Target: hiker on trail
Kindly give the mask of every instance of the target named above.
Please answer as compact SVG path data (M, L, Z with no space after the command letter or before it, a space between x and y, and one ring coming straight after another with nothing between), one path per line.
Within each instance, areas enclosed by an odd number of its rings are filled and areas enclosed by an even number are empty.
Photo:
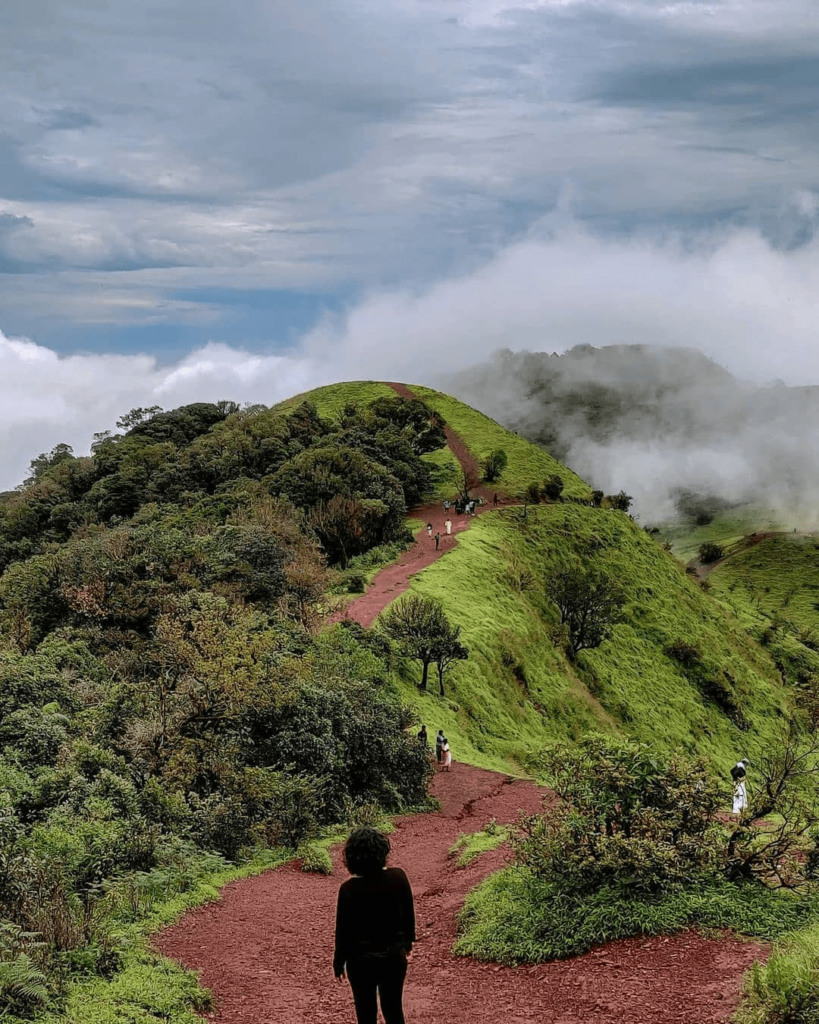
M443 770L448 772L450 769L452 761L452 757L450 747L447 739L444 737L442 750L443 756Z
M425 748L428 744L428 739L427 732L425 724L422 724L421 728L417 735L417 740L422 743Z
M352 831L344 847L344 861L352 876L339 888L336 918L333 968L336 979L341 982L348 978L352 991L358 1024L376 1024L379 1000L385 1024L406 1024L403 1009L403 989L407 971L407 961L416 937L413 895L408 878L401 868L385 867L390 848L389 839L376 829L363 826Z
M444 525L445 525L446 535L451 535L452 524L450 519L448 517Z
M442 729L439 729L435 742L435 754L437 763L440 765L443 760L443 746L445 742L445 738Z
M439 550L440 537L440 533L436 531L435 538L435 546L436 550Z
M428 535L431 539L432 536L432 528L433 528L431 523L427 523L427 529Z
M448 499L444 501L443 505L445 513L448 513L450 506L450 500Z
M747 768L750 763L746 757L739 761L731 768L733 812L735 814L740 814L748 805L746 784Z
M493 506L497 508L498 502L498 496L497 492L494 492L493 497Z

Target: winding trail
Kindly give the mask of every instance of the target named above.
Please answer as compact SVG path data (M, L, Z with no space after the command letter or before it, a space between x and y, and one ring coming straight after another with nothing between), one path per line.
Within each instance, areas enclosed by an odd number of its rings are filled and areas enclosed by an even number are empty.
M533 784L457 763L451 772L436 774L432 789L443 805L439 812L396 818L392 862L405 868L415 892L419 939L412 957L405 998L408 1024L625 1024L715 1024L727 1021L738 1002L743 972L764 953L761 945L729 938L706 939L696 933L616 942L569 961L513 968L456 957L450 951L456 935L456 915L468 891L505 861L503 848L483 855L465 869L458 869L447 851L460 833L480 830L492 817L502 824L515 821L520 810L538 812L544 793ZM336 849L333 877L302 873L296 863L227 886L220 901L195 910L154 938L157 950L201 972L202 982L214 991L217 1009L207 1017L216 1024L349 1024L354 1018L349 988L334 983L331 967L335 902L338 886L346 875Z
M534 784L458 763L450 773L437 773L431 790L441 803L441 811L396 819L392 861L406 869L415 893L419 940L411 960L405 999L408 1023L437 1024L725 1024L739 1001L743 973L767 952L765 946L729 936L711 940L692 932L666 937L618 941L568 961L513 968L453 956L457 915L469 890L503 864L509 853L503 848L484 854L461 870L447 853L460 833L479 831L492 819L512 824L522 812L537 813L548 793ZM349 988L334 983L331 967L335 902L339 883L346 876L338 849L333 853L334 875L303 874L297 862L227 886L219 901L196 909L153 938L156 950L201 973L202 982L213 991L217 1008L206 1018L216 1024L350 1024L354 1016ZM411 548L376 576L367 592L334 617L351 617L366 626L408 585L413 575L445 554L472 520L452 514L454 536L445 539L443 507L429 505L412 512L443 535L439 551L422 528ZM478 475L476 461L456 433L447 427L447 442L466 472ZM389 385L404 398L415 397L404 384ZM493 495L478 488L485 501Z
M414 544L395 561L377 573L364 594L339 609L328 618L332 622L348 617L369 628L377 617L395 598L408 589L412 576L445 555L457 542L457 535L469 528L473 517L457 515L452 508L447 517L441 502L412 509L410 515L426 524L416 533ZM477 461L456 432L447 426L445 430L448 446L460 463L462 471L476 480L480 480L481 472ZM477 507L476 514L482 514L492 509L493 490L482 485L471 488L471 493L484 498L485 504ZM389 381L389 385L401 398L412 399L416 397L406 385ZM452 523L452 534L447 536L444 525L448 516ZM499 505L509 505L511 501L499 493ZM427 536L426 523L432 523L433 529L432 537ZM436 551L434 537L436 533L440 533L440 546Z

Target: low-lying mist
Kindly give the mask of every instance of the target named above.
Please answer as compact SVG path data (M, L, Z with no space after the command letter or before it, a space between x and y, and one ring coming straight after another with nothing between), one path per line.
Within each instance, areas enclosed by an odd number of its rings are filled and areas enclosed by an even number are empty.
M440 382L444 388L529 439L543 445L596 487L610 493L623 489L635 497L635 511L646 524L676 518L682 506L695 507L694 495L713 507L751 503L776 510L786 526L812 527L819 524L819 387L760 386L740 380L695 349L623 345L594 348L584 344L560 354L499 351L491 359Z

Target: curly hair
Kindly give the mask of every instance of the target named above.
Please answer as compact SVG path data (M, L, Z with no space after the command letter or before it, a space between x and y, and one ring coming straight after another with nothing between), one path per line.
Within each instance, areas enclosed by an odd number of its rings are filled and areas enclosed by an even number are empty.
M374 874L384 868L391 848L388 838L372 827L360 827L352 831L345 845L343 854L345 863L351 874L358 875Z

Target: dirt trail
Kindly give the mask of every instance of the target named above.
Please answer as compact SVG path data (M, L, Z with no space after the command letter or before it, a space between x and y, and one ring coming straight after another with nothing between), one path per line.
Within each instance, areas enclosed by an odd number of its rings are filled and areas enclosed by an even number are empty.
M443 804L440 812L396 819L392 862L405 868L415 891L419 939L410 964L405 1001L408 1022L431 1024L647 1024L715 1024L727 1021L738 1001L742 974L764 951L758 944L731 939L705 939L695 933L616 942L573 960L531 967L508 968L455 957L450 951L456 935L456 915L467 892L507 857L503 849L484 854L465 869L457 869L447 852L460 833L480 830L492 817L501 822L514 822L520 810L537 812L544 792L533 784L456 763L451 772L437 775L432 788ZM333 877L302 873L294 864L227 886L221 900L193 911L154 939L157 949L201 973L203 983L214 991L217 1006L208 1019L217 1024L347 1024L354 1019L349 988L335 984L331 969L335 901L338 886L346 875L336 850Z
M731 559L743 553L762 542L773 537L780 536L795 537L816 536L815 531L762 531L748 535L721 558L713 562L704 563L697 557L691 558L685 568L694 569L697 578L704 579Z
M439 502L411 510L411 515L425 524L416 534L414 544L394 563L386 567L375 576L365 593L331 616L330 622L350 617L365 627L370 627L376 618L395 598L408 589L412 576L441 557L457 543L457 535L469 527L473 518L456 514L453 508L447 515ZM480 468L477 461L460 438L450 427L445 427L448 446L458 460L463 471L475 479L480 479ZM482 485L471 489L471 494L481 496L487 504L476 508L476 514L483 514L492 508L493 490ZM416 397L406 385L390 381L389 386L403 398L410 399ZM446 535L445 524L447 517L452 521L452 535ZM503 495L499 495L499 505L512 504ZM440 533L440 546L436 551L434 535ZM427 535L426 523L432 523L432 538Z

